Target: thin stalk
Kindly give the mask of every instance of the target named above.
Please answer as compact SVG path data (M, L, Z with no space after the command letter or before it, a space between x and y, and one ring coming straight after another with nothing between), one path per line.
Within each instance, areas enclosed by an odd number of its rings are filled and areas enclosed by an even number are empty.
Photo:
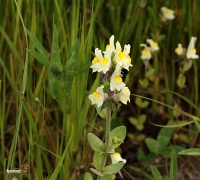
M105 147L107 153L109 149L110 132L111 122L111 106L110 105L112 104L108 104L107 108L106 123L106 132L105 143Z
M107 153L109 150L110 133L111 121L111 105L109 102L107 106L106 122L106 127L105 142L105 152L107 152L103 155L102 160L101 167L100 171L102 171L106 164L107 158ZM97 180L99 180L100 177L98 177Z

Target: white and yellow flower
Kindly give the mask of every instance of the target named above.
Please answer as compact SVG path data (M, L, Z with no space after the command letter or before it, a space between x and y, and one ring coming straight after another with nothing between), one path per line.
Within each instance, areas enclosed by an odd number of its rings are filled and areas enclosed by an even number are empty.
M128 70L130 69L128 68L134 66L131 63L131 59L129 55L130 51L130 46L129 44L124 46L124 50L122 53L122 49L121 46L119 42L116 43L116 47L115 60L114 58L115 63L121 67L122 68L124 68Z
M119 99L123 104L127 104L127 102L130 102L130 91L128 87L123 87L125 88L122 88L119 94Z
M103 90L104 86L102 84L101 86L97 88L95 92L90 95L89 94L89 98L91 101L92 105L96 104L98 108L101 107L104 101L104 94Z
M95 50L95 56L93 60L92 61L92 65L89 67L93 69L93 72L97 72L99 68L99 60L103 58L101 51L101 49L100 51L97 47Z
M114 36L113 34L110 38L109 43L111 43L106 46L106 51L109 51L111 54L115 52L114 40Z
M195 45L197 38L196 37L192 37L189 44L187 51L186 56L188 59L197 59L199 57L196 53Z
M162 14L161 18L163 22L168 21L166 20L171 20L175 18L174 11L165 7L162 7L161 10Z
M93 72L101 72L105 74L109 69L111 65L111 56L109 52L105 52L104 57L102 54L101 49L100 51L97 47L95 50L95 57L92 62L92 65L90 66L93 70Z
M123 162L126 163L126 159L123 159L119 153L117 152L113 154L111 154L111 158L112 164L115 164L119 162Z
M146 40L150 45L150 50L153 52L159 50L159 48L158 43L152 40L153 39L148 39Z
M144 60L150 60L152 56L151 53L151 49L144 44L139 45L144 47L143 51L142 49L141 59Z
M175 53L179 56L183 56L185 53L185 49L181 46L183 45L179 43L177 48L175 49Z
M121 75L121 70L119 66L116 66L116 70L114 72L111 77L110 86L111 91L118 90L116 91L120 91L124 86L125 88L125 85L122 80Z
M98 73L99 72L103 72L104 74L110 69L111 63L111 54L108 52L106 52L104 56L105 57L102 57L99 61Z

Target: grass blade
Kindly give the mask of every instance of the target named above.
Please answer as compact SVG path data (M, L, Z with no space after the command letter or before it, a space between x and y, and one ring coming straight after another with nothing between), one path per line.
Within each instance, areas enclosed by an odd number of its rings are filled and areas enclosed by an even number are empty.
M52 174L49 179L50 180L55 180L57 177L62 167L65 156L67 152L68 148L70 144L71 139L70 139L61 157L59 161L57 166Z
M178 174L177 159L175 150L173 150L171 158L170 173L170 179L173 180L178 180Z
M160 173L156 167L152 165L150 165L151 171L153 175L154 179L155 180L162 180L163 179Z
M196 156L200 156L200 148L189 148L191 149L187 149L182 151L177 154L181 155L187 155Z

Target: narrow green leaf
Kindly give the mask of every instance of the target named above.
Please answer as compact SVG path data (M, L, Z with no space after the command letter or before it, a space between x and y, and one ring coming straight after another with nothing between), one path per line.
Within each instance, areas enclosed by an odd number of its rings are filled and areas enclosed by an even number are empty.
M156 19L158 18L155 12L155 9L151 8L153 7L148 7L148 11L151 19L153 23L153 26L156 27L159 21Z
M200 132L200 125L197 120L196 121L193 117L195 125L199 132Z
M47 57L33 50L29 49L28 48L28 53L32 56L39 62L43 65L48 67L49 65L49 63L48 59L45 58Z
M0 28L1 37L5 39L12 52L16 59L18 56L18 51L14 43L7 34L2 27L1 25Z
M23 95L24 94L26 89L26 87L28 76L28 50L26 50L25 62L23 75L22 90Z
M120 172L120 170L124 165L126 163L120 162L118 163L109 165L104 167L103 172L103 174L114 174L118 172L119 170Z
M92 133L88 133L88 135L87 135L89 143L93 150L97 152L103 152L103 148L104 144L103 143L97 136Z
M154 178L154 180L162 180L163 179L160 173L156 167L152 165L150 165L151 171Z
M67 58L67 59L64 69L66 71L72 71L75 67L78 60L79 47L79 43L78 38L73 45L71 49Z
M88 32L88 35L86 39L86 59L90 59L91 57L91 51L93 44L94 28L95 17L94 16L94 10L93 8L94 4L98 6L97 7L99 6L99 2L95 2L95 4L93 0L92 11L90 22L90 24Z
M49 180L53 180L57 179L58 174L60 171L63 165L63 162L68 149L68 147L70 143L71 139L70 139L61 157L59 161L57 166L52 174L49 179Z
M181 155L189 155L196 156L200 156L200 148L189 148L191 149L187 149L182 151L177 154Z
M84 180L93 180L93 178L91 174L87 172L84 174Z
M60 59L58 59L59 52L58 39L58 33L56 28L54 25L53 34L52 42L51 57L51 63L54 62L60 62Z
M45 49L38 39L27 29L26 30L26 31L29 37L34 44L37 50L43 55L44 55L44 58L45 56L47 60L48 58L47 53Z
M170 179L173 180L178 180L178 172L177 161L176 154L175 150L173 150L171 159L170 172Z
M97 175L101 177L105 176L99 171L93 168L91 168L89 169Z

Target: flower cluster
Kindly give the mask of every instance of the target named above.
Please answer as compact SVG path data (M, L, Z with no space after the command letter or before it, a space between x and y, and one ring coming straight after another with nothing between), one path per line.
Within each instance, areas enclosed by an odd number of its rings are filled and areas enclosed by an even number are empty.
M114 36L113 34L110 38L110 43L106 47L106 49L103 53L100 49L96 48L95 51L95 56L90 67L91 67L93 72L99 72L104 74L103 80L102 81L104 84L97 88L96 91L89 95L89 99L91 100L92 105L96 104L98 108L101 107L106 100L111 99L115 101L115 102L119 102L119 101L125 104L129 101L130 103L130 90L126 86L122 79L122 72L121 74L122 69L125 69L129 71L129 67L132 67L131 60L130 55L129 57L130 49L130 45L125 45L123 51L119 42L114 43Z
M178 56L184 57L186 54L186 58L189 59L198 59L199 56L196 54L195 44L197 39L196 37L191 37L191 39L189 45L186 52L186 49L181 46L183 45L179 43L177 49L176 47L175 51Z
M144 48L141 53L141 58L144 62L146 67L147 68L149 60L151 59L154 52L159 50L159 48L158 43L152 40L152 39L148 39L146 40L149 45L148 47L146 44L140 44L140 46L144 47Z
M166 20L171 20L175 18L174 11L165 7L161 7L161 14L162 12L161 16L161 20L164 22L168 21Z

